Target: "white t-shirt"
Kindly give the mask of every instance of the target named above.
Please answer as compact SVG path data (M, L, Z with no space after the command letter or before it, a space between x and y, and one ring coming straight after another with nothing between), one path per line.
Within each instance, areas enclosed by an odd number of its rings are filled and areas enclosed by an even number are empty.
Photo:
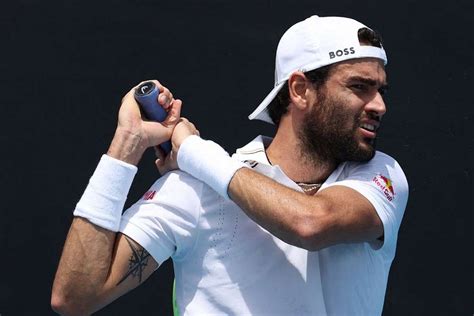
M160 265L170 257L173 259L176 282L176 296L180 312L186 315L381 315L390 265L394 257L398 230L408 198L408 186L402 170L394 159L378 151L374 158L368 163L343 163L331 174L320 190L333 185L343 185L351 187L364 195L375 207L384 225L384 242L344 244L334 246L315 252L292 246L273 236L260 226L248 218L236 204L223 198L204 183L181 171L170 172L155 182L143 198L126 211L122 218L120 230L143 246ZM232 158L246 161L255 170L293 189L301 191L299 187L285 175L278 166L271 166L267 160L264 148L271 139L260 136L234 154Z

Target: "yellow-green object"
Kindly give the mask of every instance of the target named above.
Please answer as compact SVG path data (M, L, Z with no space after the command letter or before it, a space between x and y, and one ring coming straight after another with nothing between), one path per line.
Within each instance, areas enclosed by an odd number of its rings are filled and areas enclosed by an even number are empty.
M173 282L172 302L173 310L173 315L176 316L180 316L179 311L176 299L176 295L175 280Z

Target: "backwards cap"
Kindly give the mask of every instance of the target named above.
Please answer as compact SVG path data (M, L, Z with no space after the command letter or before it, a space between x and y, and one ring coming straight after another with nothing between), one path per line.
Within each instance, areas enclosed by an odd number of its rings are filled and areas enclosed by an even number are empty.
M383 48L371 46L361 45L358 36L358 29L369 27L353 19L342 17L320 17L315 15L297 23L288 29L281 38L277 48L275 67L275 85L273 89L253 112L249 115L249 119L255 119L273 123L267 111L267 107L276 96L293 72L298 71L305 72L345 60L359 58L371 57L383 60L384 64L388 64L386 54Z

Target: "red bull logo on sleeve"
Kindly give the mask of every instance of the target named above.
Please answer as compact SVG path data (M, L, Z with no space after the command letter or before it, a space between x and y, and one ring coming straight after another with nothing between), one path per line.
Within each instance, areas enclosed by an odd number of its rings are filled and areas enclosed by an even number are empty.
M383 193L387 200L391 201L394 199L395 193L393 185L393 182L388 178L380 174L377 174L373 179L373 181L377 186Z

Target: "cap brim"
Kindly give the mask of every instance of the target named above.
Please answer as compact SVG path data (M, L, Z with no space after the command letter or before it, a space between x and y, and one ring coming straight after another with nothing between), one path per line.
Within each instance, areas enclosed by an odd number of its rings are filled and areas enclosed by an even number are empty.
M274 87L271 91L259 105L248 117L251 120L261 120L267 122L271 124L275 124L274 123L270 117L267 110L267 107L274 99L283 86L286 81L284 81Z

